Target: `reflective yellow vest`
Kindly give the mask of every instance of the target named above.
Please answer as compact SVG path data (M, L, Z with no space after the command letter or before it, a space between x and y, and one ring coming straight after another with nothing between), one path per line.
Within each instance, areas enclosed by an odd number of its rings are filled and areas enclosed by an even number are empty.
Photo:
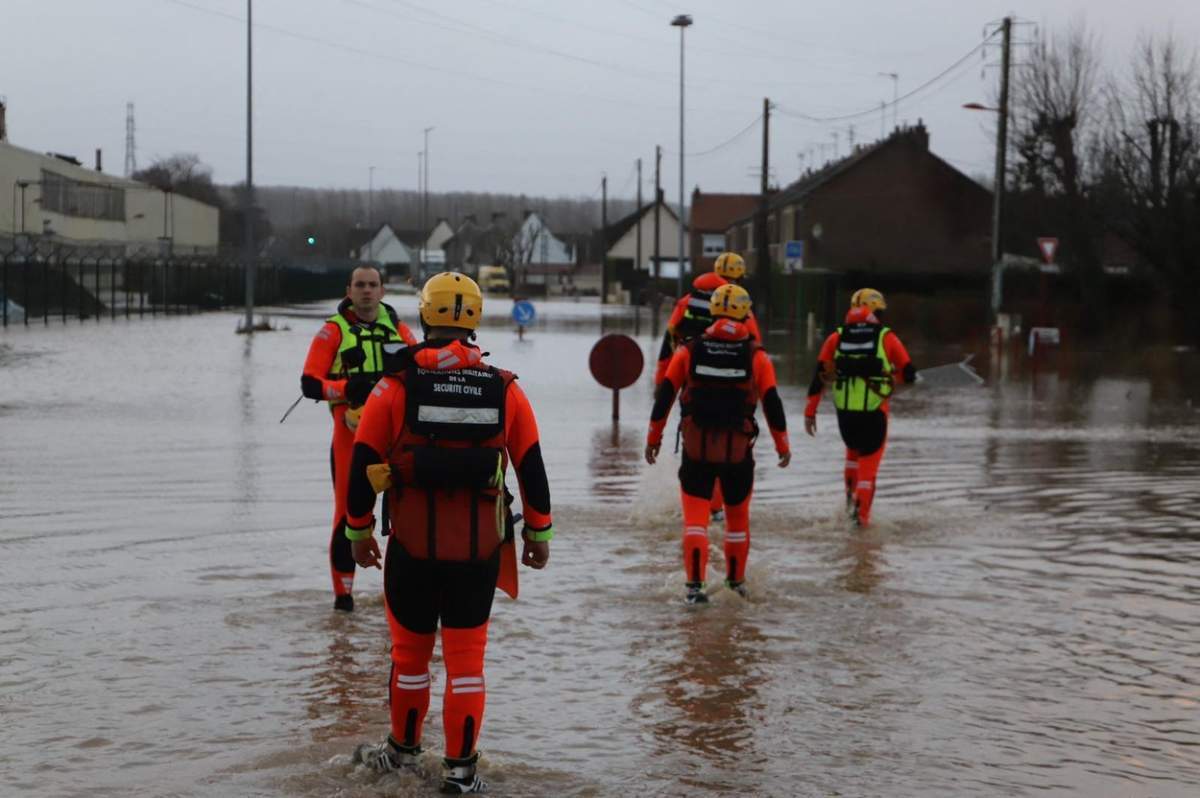
M841 411L868 412L878 410L892 392L893 385L891 377L893 367L887 356L883 341L890 328L876 324L860 323L838 328L839 342L834 358L836 377L833 395L835 407Z
M379 375L383 373L383 345L390 343L406 344L399 332L391 310L387 305L381 305L378 319L372 324L351 323L342 313L336 313L326 320L338 326L341 333L341 340L338 352L331 365L328 378L335 379L358 374ZM348 369L343 373L342 352L361 347L365 357L362 367Z

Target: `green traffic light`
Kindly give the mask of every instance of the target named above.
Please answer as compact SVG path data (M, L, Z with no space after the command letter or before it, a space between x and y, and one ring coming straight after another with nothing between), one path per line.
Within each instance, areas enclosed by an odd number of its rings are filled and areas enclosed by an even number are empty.
M307 240L307 244L310 246L315 245L317 239L313 236L308 236L306 240Z

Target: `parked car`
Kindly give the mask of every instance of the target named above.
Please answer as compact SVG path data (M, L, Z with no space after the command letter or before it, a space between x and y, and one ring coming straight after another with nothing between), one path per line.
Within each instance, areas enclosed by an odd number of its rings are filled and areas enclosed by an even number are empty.
M505 268L501 266L488 265L479 267L477 282L485 293L509 294L511 290L511 285Z

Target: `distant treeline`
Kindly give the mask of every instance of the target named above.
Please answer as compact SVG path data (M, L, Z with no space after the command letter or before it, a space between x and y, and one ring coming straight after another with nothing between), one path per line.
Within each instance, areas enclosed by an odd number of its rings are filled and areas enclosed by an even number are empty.
M451 192L429 194L427 214L422 215L422 196L416 191L387 189L367 190L267 186L256 188L256 201L282 250L344 255L365 241L366 232L386 222L398 232L421 230L423 217L425 231L432 229L440 218L445 218L454 229L469 215L473 215L479 224L487 224L495 214L503 214L507 226L519 222L527 211L536 211L556 234L588 233L600 227L602 215L601 198L545 197L484 192ZM633 211L633 202L611 199L608 204L609 223ZM232 204L237 188L224 188L225 199ZM313 245L307 244L309 236L316 240Z

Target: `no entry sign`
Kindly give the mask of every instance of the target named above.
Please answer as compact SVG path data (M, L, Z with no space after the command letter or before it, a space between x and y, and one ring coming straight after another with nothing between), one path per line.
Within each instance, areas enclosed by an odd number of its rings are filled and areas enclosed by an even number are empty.
M630 337L622 334L614 333L603 336L593 347L589 356L589 369L596 380L603 386L613 390L613 419L619 418L619 390L634 384L641 375L644 364L644 359L639 345Z

